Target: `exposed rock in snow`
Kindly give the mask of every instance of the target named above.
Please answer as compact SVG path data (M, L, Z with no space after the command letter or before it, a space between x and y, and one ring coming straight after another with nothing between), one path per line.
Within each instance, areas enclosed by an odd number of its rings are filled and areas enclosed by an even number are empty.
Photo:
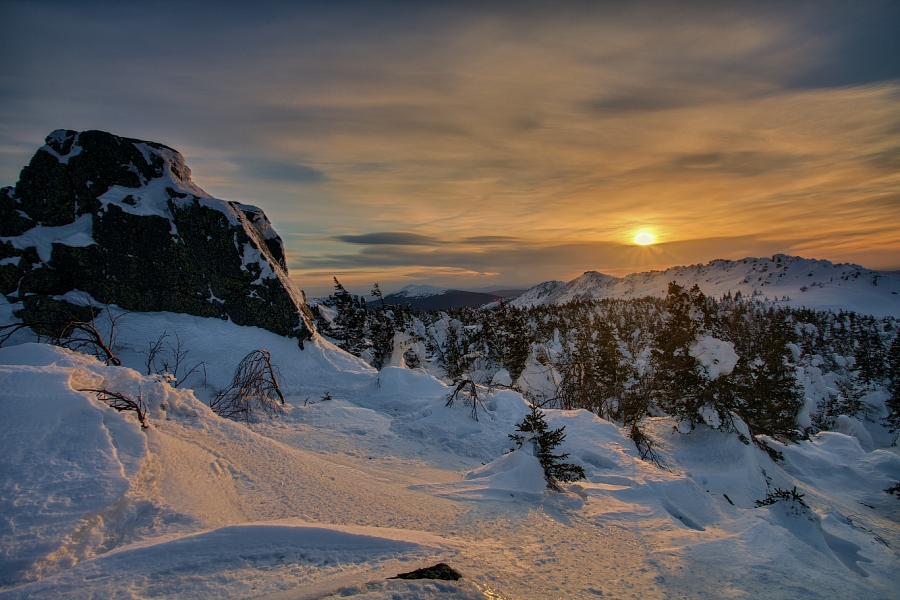
M98 302L110 302L130 311L169 311L230 320L238 324L257 326L301 341L311 338L314 329L312 317L302 296L288 276L283 245L262 210L252 206L212 198L192 182L190 170L179 153L161 144L115 136L106 132L58 130L50 134L21 174L17 186L0 189L0 291L16 304L28 297L53 297L79 289Z

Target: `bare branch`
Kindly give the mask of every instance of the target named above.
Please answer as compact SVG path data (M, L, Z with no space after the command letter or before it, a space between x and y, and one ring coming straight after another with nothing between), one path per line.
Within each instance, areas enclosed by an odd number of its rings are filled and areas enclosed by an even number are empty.
M269 352L265 350L255 350L247 355L238 365L230 386L218 392L210 402L210 408L220 416L234 420L242 420L249 422L256 411L260 410L271 417L282 411L285 401L277 380L280 375L277 367L272 364Z
M4 332L0 337L0 347L9 340L12 335L24 328L30 328L37 334L39 342L42 334L47 336L50 342L55 345L77 351L85 350L89 353L94 355L108 365L121 366L121 361L115 356L111 347L115 336L111 333L106 341L92 322L80 321L59 322L49 321L29 321L24 323L7 325L0 328ZM115 327L115 322L122 316L120 315L113 320L111 330Z
M132 411L136 413L142 429L147 429L149 426L146 419L146 407L142 398L142 394L139 393L136 400L118 392L114 392L104 389L98 389L84 388L77 391L96 393L99 400L118 411Z
M190 375L202 369L205 382L206 376L205 363L201 361L185 371L185 360L190 351L183 348L183 342L175 331L176 344L165 341L169 336L168 332L163 332L156 341L150 344L148 351L144 352L147 358L145 362L148 375L159 375L166 376L170 384L176 388L185 382ZM163 346L164 342L168 349L168 353Z
M145 364L147 370L146 374L149 376L155 374L159 374L158 368L156 364L157 358L162 348L163 341L168 336L167 332L163 332L155 342L151 343L149 349L145 354L147 357Z
M471 405L472 410L471 415L474 420L478 421L477 409L480 404L484 410L484 408L478 393L478 386L471 378L463 378L455 382L456 387L447 397L447 401L446 406L452 406L461 393L465 399L463 401L465 405Z

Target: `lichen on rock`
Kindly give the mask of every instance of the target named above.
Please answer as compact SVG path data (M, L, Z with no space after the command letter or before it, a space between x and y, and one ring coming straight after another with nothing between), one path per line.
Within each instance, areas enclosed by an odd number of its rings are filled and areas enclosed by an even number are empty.
M31 297L51 298L76 290L89 294L94 300L134 311L170 311L231 320L239 325L256 326L298 340L301 345L315 334L309 306L288 276L283 244L261 208L212 198L192 182L190 170L178 152L162 144L121 137L99 131L56 130L22 171L17 186L0 189L0 291L14 304Z

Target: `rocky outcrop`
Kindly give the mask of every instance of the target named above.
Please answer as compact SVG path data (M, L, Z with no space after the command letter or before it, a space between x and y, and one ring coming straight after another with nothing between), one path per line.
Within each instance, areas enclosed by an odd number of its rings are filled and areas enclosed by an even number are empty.
M97 301L133 311L169 311L230 320L239 325L255 326L303 341L313 337L313 320L304 297L288 277L283 245L263 211L256 207L212 198L191 181L190 171L179 152L161 144L115 136L106 132L58 130L50 134L21 174L17 186L0 189L0 293L26 308L75 291L86 293Z

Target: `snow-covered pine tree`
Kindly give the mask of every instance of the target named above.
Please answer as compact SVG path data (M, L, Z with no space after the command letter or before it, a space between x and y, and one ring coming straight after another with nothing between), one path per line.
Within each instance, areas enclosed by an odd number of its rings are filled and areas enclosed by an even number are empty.
M456 382L471 370L471 358L468 352L469 343L462 322L453 318L448 318L446 325L444 343L435 342L434 347L440 357L441 362L446 378Z
M337 341L340 348L358 357L368 356L367 360L379 369L389 361L393 347L393 329L392 319L385 315L385 307L370 308L365 298L350 294L335 277L335 292L321 304L335 308L335 318L329 323L319 310L315 312L320 332Z
M866 315L854 315L851 331L853 338L853 353L857 374L857 378L865 388L874 389L877 384L881 384L885 376L885 353L884 344L881 338L879 323L874 317Z
M371 344L370 353L370 363L375 369L380 370L390 362L394 347L393 339L395 331L393 315L382 306L372 311L369 318L368 331Z
M744 329L733 331L737 352L741 357L730 378L734 382L735 402L733 409L747 425L752 436L766 435L784 440L797 441L801 435L796 421L797 415L804 404L804 398L796 376L796 365L789 345L799 341L790 312L771 309L748 312ZM776 459L778 454L763 443L764 448Z
M887 375L889 382L887 390L889 394L886 404L888 411L887 421L892 431L895 435L895 443L897 438L897 434L900 429L900 332L895 337L888 352L887 361Z
M371 293L372 296L380 300L382 308L385 304L384 297L379 285L376 281L373 286Z
M553 450L565 440L564 427L553 430L549 430L542 411L536 405L532 404L530 413L526 414L524 420L515 427L519 434L508 434L520 449L526 442L531 442L534 454L539 460L543 468L547 487L553 491L563 492L559 482L570 482L585 479L584 469L577 465L561 462L568 458L568 453L554 454Z
M593 359L595 354L589 314L583 312L572 333L573 340L566 345L564 353L554 365L560 377L554 404L555 408L570 410L582 408L597 413L601 402L601 393L597 386L600 382L599 374L594 371L595 362Z
M513 381L516 381L523 371L531 349L531 337L526 325L524 314L525 310L507 306L507 303L500 302L496 309L479 311L482 335L486 346L486 356L494 367L507 369Z
M674 282L670 282L666 302L667 321L654 340L653 357L654 396L659 407L668 414L682 420L697 422L704 389L708 381L697 359L691 355L691 348L696 342L701 329L702 320L698 308L705 300L697 285L689 292Z

